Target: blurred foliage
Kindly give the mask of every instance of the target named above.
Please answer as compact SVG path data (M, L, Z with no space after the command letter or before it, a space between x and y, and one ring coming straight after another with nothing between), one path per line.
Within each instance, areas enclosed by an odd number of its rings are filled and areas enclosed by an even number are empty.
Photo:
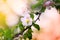
M33 7L31 7L32 9L39 8L42 6L42 5L44 1L45 0L38 0L38 3L37 3L31 6Z
M5 30L3 36L4 34L4 40L12 40L12 34L10 33L12 33L10 29L7 29Z
M33 20L34 18L34 14L32 13L30 13L30 16Z
M57 9L60 9L60 0L52 0L54 1L56 5L55 5Z
M0 37L2 37L3 35L3 40L12 40L12 36L11 33L12 33L10 29L8 28L4 30L2 29L0 29ZM0 39L1 40L2 38Z
M43 12L45 8L43 6L43 3L48 0L37 0L39 2L31 6L32 10L39 9L41 9L41 5L43 8L42 10ZM58 9L60 9L60 0L53 0L55 3L55 7Z
M60 3L60 0L52 0L56 3Z
M15 30L19 27L21 31L23 31L25 28L25 26L23 26L21 21L17 24L18 25L11 28L8 28L5 22L5 15L2 15L4 14L0 12L0 25L4 26L2 27L4 28L5 26L6 29L0 29L0 37L1 39L0 40L1 40L3 35L4 39L2 40L13 40L12 36L13 37L16 33ZM43 6L44 0L36 0L39 2L31 6L32 10L39 9L42 13L43 12L45 8ZM23 38L26 40L26 38L32 39L32 30L33 29L29 28L26 33L23 34L22 32L23 35ZM52 0L56 3L54 4L59 4L59 5L55 5L55 7L60 8L60 4L60 0ZM38 30L40 30L40 26L37 24L33 23L32 25ZM30 16L33 20L34 18L34 14L32 13L31 12ZM42 10L40 10L40 9L41 9Z

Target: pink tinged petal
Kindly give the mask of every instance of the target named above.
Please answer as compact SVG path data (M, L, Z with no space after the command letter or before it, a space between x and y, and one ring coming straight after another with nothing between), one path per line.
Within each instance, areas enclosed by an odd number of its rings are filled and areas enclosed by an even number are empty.
M23 16L25 17L21 18L21 20L24 26L28 26L32 24L32 19L28 16ZM30 20L29 21L27 24L26 20Z
M20 0L16 1L18 0L7 0L8 7L9 6L12 10L14 12L18 15L21 16L24 14L24 10L25 12L27 8L27 4L26 1Z
M17 24L19 20L19 17L15 15L11 14L10 14L6 16L6 24L9 26L13 26Z

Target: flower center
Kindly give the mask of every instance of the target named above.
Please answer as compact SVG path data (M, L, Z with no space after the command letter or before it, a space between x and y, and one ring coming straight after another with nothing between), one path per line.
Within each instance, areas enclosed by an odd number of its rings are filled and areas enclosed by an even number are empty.
M29 19L26 19L26 22L29 23Z

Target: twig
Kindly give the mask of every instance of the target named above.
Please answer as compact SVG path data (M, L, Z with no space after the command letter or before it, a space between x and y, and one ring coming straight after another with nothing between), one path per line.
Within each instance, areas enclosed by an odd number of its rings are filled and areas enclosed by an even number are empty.
M32 25L29 26L25 29L23 30L19 33L14 36L13 39L19 36L20 35L22 35L24 31L25 31L30 28L31 28ZM38 19L39 21L39 18L41 14L40 12L38 18L33 22L35 23Z

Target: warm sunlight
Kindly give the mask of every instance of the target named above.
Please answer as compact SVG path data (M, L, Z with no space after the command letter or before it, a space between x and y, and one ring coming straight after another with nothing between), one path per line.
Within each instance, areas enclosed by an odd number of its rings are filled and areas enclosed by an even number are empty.
M59 11L60 13L60 7L59 9L60 5L60 0L0 0L0 40L23 40L21 39L26 40L60 40L60 16Z

